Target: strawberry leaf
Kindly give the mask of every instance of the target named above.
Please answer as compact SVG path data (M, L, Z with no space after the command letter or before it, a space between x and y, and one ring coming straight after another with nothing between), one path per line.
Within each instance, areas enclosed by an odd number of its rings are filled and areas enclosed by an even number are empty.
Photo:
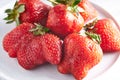
M25 6L26 5L23 4L19 5L17 10L20 14L21 13L25 11Z
M7 9L6 8L5 13L11 14L12 13L12 9Z
M53 5L62 4L66 5L67 6L67 10L74 14L76 15L74 16L79 16L79 12L81 12L79 6L78 8L78 4L82 1L80 0L47 0L51 2L52 2Z
M71 5L74 6L75 6L81 2L81 0L75 0L73 4Z
M82 0L47 0L53 3L54 4L64 4L70 6L75 6Z
M15 21L13 20L9 21L8 20L7 24L13 23Z
M85 34L89 37L94 41L96 41L99 45L101 43L101 39L100 35L90 32L86 31Z
M56 2L60 3L65 4L65 0L56 0Z
M5 23L9 24L13 22L16 22L16 25L19 25L20 23L19 19L20 13L24 12L25 10L25 5L23 4L18 4L18 2L16 2L13 9L7 9L6 8L5 13L7 13L7 17L4 18L4 20L8 21Z
M32 30L28 30L31 32L35 35L37 36L38 35L42 35L46 33L47 32L49 32L49 29L39 24L35 23L34 25L37 27L30 29Z

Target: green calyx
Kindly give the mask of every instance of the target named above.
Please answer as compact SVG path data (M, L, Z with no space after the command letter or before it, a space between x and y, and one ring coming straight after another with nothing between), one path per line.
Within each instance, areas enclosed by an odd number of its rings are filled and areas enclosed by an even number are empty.
M4 20L8 21L5 23L9 24L15 21L17 26L18 25L20 24L19 17L21 12L22 14L25 10L25 5L23 4L18 4L17 0L16 2L13 9L7 9L6 8L5 13L7 13L7 17L4 18Z
M37 35L43 35L47 32L49 32L49 29L39 24L35 23L34 25L37 27L33 28L30 30L29 31L33 33L33 35L39 36Z
M54 0L55 2L63 4L70 6L75 6L82 0Z
M94 41L96 41L99 45L101 42L101 38L99 34L98 36L98 34L86 31L85 34Z
M78 12L80 12L78 5L81 1L82 0L47 0L51 2L52 2L53 5L62 4L66 5L67 6L67 10L73 13L77 13L78 16Z
M97 20L96 18L93 22L89 23L84 26L85 34L94 41L96 41L99 45L101 42L101 38L99 34L96 34L96 30L95 30L94 26L97 22Z

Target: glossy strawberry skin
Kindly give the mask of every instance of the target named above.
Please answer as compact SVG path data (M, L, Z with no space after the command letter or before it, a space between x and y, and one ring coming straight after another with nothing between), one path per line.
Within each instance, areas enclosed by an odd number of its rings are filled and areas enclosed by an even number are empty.
M80 7L84 10L84 12L80 12L80 13L84 19L85 22L87 22L97 17L98 16L98 12L97 11L93 6L88 0L83 0L77 5Z
M20 25L13 29L12 31L5 35L4 39L3 40L3 45L4 49L8 52L9 56L15 58L13 57L17 57L16 53L19 47L21 41L21 37L26 34L30 32L28 31L34 27L35 26L29 23L24 23Z
M64 43L64 56L61 62L58 66L59 73L60 72L64 74L69 73L71 73L76 79L77 80L82 80L87 74L89 70L100 62L102 58L103 54L102 50L100 46L101 45L99 45L88 38L80 35L76 33L74 33L69 35L65 38Z
M101 36L102 41L101 44L101 48L102 48L104 52L109 52L116 51L120 50L120 32L114 22L110 19L105 18L105 19L98 20L94 27L94 31Z
M40 0L20 0L19 3L20 4L25 4L25 11L24 12L20 14L20 18L19 18L21 23L25 22L36 23L40 23L40 24L45 26L46 24L47 19L48 15L48 13L51 8L49 5L47 5Z
M63 38L69 34L75 32L79 32L84 24L84 21L82 17L80 16L82 15L77 16L73 15L70 11L67 11L67 7L65 5L61 4L54 6L50 11L48 15L47 26L52 32L59 36Z

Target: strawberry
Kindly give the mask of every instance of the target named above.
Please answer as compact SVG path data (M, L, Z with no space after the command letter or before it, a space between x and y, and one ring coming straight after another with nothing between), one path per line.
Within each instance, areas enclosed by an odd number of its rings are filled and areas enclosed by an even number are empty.
M74 7L69 6L69 7L64 4L58 4L56 5L49 11L47 23L47 27L54 33L62 38L63 38L69 34L75 32L79 32L82 28L83 24L84 26L84 21L81 15L77 15L76 8L76 6Z
M26 22L33 23L39 23L45 26L46 25L46 21L48 16L48 13L51 8L49 5L47 5L40 0L20 0L17 2L16 3L13 9L7 9L6 12L8 15L9 16L4 19L9 21L6 23L10 23L14 21L17 23L18 26L20 23Z
M80 12L80 13L84 19L85 22L87 22L91 20L92 19L96 18L98 16L98 12L97 11L88 0L83 0L77 5L80 7L85 11Z
M35 26L29 23L24 23L18 26L6 35L3 40L3 46L4 48L8 53L10 57L16 57L17 56L16 53L19 47L21 40L21 38L22 36L27 34L28 32L29 34L29 30L33 28Z
M65 38L64 43L64 56L60 64L58 64L58 68L59 72L63 73L64 74L71 73L76 79L77 80L81 80L87 75L88 71L100 62L102 58L103 54L102 50L99 44L98 44L87 37L83 36L80 35L76 33L73 33L69 35Z
M54 34L46 33L48 30L48 29L40 25L36 24L32 25L34 24L28 23L22 23L5 36L4 40L3 41L3 46L4 48L8 53L10 57L16 57L19 63L23 68L28 69L32 69L38 65L48 62L52 64L58 64L60 62L62 53L62 47L61 47L62 45L61 40L56 36Z
M93 32L99 34L101 37L101 44L100 45L104 52L109 52L116 51L120 50L120 32L117 27L116 25L111 19L105 18L106 19L101 19L96 22L92 30Z

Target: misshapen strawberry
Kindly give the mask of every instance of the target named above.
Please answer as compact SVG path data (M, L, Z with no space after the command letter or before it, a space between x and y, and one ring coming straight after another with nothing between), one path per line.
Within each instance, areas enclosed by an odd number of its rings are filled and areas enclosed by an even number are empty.
M78 5L85 11L81 12L80 13L84 19L85 22L89 22L88 21L93 19L97 17L98 16L98 12L97 11L88 0L82 0Z
M84 24L84 21L82 17L80 16L82 15L76 16L71 12L67 10L67 6L63 4L59 4L55 6L49 11L47 23L47 27L54 33L63 38L69 34L75 32L79 32Z
M69 35L65 38L64 43L64 56L61 62L58 66L59 73L60 72L64 74L69 73L71 73L76 79L77 80L81 80L87 75L88 71L100 62L102 58L103 54L102 50L98 44L90 39L86 37L80 35L76 33L74 33Z
M36 24L34 25L30 23L25 23L21 24L14 29L9 33L6 35L3 41L3 45L4 49L8 52L10 57L17 57L17 59L19 63L23 68L27 69L31 69L41 64L48 62L52 64L58 64L60 62L62 53L62 46L61 48L62 44L61 41L58 37L53 34L43 32L45 31L43 30L47 31L48 30L44 27L40 25Z
M120 49L120 32L117 27L115 23L110 19L104 18L106 19L101 19L97 21L93 29L95 33L99 34L101 37L101 42L102 40L101 44L101 47L105 53L106 52L119 51Z

